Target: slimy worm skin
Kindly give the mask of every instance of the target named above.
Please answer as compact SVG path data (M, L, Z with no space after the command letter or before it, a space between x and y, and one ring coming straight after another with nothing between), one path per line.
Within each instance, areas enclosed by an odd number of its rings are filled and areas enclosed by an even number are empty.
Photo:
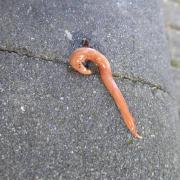
M70 58L70 65L77 71L82 74L87 75L91 75L92 71L84 66L85 61L91 61L98 65L99 73L100 71L101 78L105 86L106 87L113 98L117 106L126 125L134 137L137 138L141 139L142 138L137 132L135 121L130 112L127 104L121 92L117 86L113 78L110 65L106 57L102 54L96 50L91 48L85 47L84 47L76 49L71 55Z

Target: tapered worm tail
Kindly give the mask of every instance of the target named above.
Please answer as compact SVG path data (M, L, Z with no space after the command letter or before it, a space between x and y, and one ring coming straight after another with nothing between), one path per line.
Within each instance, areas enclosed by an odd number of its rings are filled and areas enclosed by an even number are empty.
M91 61L97 64L101 75L102 80L104 84L110 93L116 103L117 106L121 113L123 119L126 125L134 137L138 138L142 138L137 132L135 121L130 112L129 111L128 106L121 92L113 79L111 70L110 65L106 57L99 52L94 49L85 47L76 50L71 54L70 59L70 63L72 67L80 73L85 75L89 75L92 74L91 70L87 69L83 64L86 60Z
M105 76L101 75L101 77L103 81L104 84L113 98L116 103L117 106L120 111L122 117L126 125L134 137L139 138L143 138L139 135L138 134L136 128L135 121L130 112L129 111L128 106L121 92L114 81L112 76L109 76L107 79Z

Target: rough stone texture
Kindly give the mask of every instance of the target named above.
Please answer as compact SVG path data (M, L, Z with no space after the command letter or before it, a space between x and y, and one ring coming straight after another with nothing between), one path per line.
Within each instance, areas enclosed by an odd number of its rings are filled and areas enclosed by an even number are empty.
M137 126L140 133L144 138L140 140L134 140L124 125L118 110L109 94L103 85L98 74L86 77L80 75L72 70L66 63L68 55L74 48L78 47L83 36L87 36L91 41L91 46L95 47L105 54L109 59L114 71L119 72L125 72L159 84L168 89L171 79L164 32L159 5L158 1L114 1L110 3L103 1L63 1L46 1L4 1L0 0L0 25L1 29L0 36L0 91L1 95L0 104L0 179L120 179L124 180L149 179L178 179L179 157L179 146L177 126L177 114L173 99L170 94L151 87L139 81L135 83L126 79L116 78L116 82L122 91L137 122ZM41 54L43 54L43 58L35 58ZM52 61L45 61L41 59L52 59Z

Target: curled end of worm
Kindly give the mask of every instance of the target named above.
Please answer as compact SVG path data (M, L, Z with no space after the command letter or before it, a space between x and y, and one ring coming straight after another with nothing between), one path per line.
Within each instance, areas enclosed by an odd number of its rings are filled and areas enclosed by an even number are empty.
M80 74L81 73L85 75L91 75L92 73L92 71L88 69L83 69L85 70L80 72L79 70Z

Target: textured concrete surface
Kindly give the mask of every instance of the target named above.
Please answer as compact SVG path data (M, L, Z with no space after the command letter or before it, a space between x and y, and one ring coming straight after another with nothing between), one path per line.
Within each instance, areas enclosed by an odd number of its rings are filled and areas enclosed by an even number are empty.
M59 1L48 2L42 1L13 1L1 1L0 20L1 29L0 36L0 90L1 96L0 111L1 115L0 126L0 179L122 179L126 180L141 179L178 179L179 157L179 145L176 107L170 89L172 78L170 74L170 62L168 56L164 31L161 17L160 4L156 1L114 1L110 3L102 1L67 1L63 3ZM91 45L105 54L110 61L113 71L117 73L116 82L122 91L137 122L137 126L140 133L144 138L140 140L133 139L120 118L118 110L109 94L106 90L97 74L87 77L82 76L72 70L68 65L68 56L73 49L79 46L83 36L87 36L90 40Z

